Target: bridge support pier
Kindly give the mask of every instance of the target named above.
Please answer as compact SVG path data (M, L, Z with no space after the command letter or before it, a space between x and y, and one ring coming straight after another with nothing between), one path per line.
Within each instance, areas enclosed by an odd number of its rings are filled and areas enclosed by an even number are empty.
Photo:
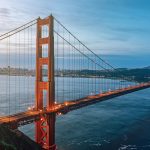
M36 109L40 111L43 111L44 107L47 109L49 109L53 108L55 100L55 91L54 72L54 45L53 26L53 16L49 16L49 17L45 19L40 19L40 17L37 21L37 33L36 52L36 94L35 92L36 97L35 99L36 105ZM47 114L42 116L41 116L39 121L35 122L35 127L36 129L35 134L35 138L36 142L40 144L44 149L49 150L56 150L55 139L55 114ZM43 81L43 75L42 70L43 72L43 66L47 66L47 81ZM48 35L47 37L43 37L43 27L47 27L48 31ZM45 44L47 47L47 55L46 57L42 56L43 52L41 51L46 50L42 48ZM43 92L46 91L47 98L46 105L44 106L44 96Z

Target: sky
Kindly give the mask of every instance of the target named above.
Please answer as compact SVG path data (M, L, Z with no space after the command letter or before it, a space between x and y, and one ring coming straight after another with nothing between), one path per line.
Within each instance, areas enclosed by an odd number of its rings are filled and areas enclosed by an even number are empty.
M120 67L139 67L150 66L150 0L0 0L0 35L23 24L40 16L42 18L52 14L59 20L76 36L91 49L105 59L115 66Z

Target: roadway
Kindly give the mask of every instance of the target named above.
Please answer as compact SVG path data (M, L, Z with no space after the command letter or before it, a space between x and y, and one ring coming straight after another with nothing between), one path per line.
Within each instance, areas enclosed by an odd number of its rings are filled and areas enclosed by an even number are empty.
M7 116L1 117L0 118L0 125L7 125L12 128L14 129L20 126L32 123L35 121L42 119L45 115L55 113L56 115L60 115L65 114L69 112L80 108L83 107L106 100L123 95L137 91L148 88L150 87L150 81L149 83L139 84L141 85L131 86L126 88L118 89L113 91L109 91L104 93L101 93L96 95L92 95L85 97L84 98L70 101L67 101L63 103L58 104L54 104L54 106L50 109L44 108L41 110L39 110L31 109L24 112L19 113Z

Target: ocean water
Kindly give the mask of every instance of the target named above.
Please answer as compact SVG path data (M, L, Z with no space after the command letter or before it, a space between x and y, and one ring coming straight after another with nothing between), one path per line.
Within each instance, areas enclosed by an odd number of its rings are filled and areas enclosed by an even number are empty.
M56 143L59 150L150 150L150 90L148 89L143 90L102 102L77 110L70 112L66 115L58 116L56 120ZM11 77L11 90L4 86L5 84L4 79L8 77L0 76L2 85L0 85L1 91L1 95L0 99L1 103L0 112L1 114L8 113L4 111L3 106L7 106L9 103L14 108L14 112L17 111L17 106L15 106L15 102L19 102L21 106L19 107L20 111L25 109L26 106L30 105L28 98L34 99L34 82L35 78L31 77L29 84L32 84L30 94L28 88L28 83L23 89L19 87L23 87L24 83L26 83L26 77L21 77L19 81L19 86L15 90L14 81L15 81L14 77ZM19 128L26 134L31 138L34 139L34 124L30 124ZM12 94L10 98L9 95L5 96L5 92L8 91ZM7 97L11 100L16 99L10 103L6 100ZM70 88L70 87L65 86L66 90ZM19 96L16 91L21 92ZM78 92L79 88L74 92ZM59 79L60 84L62 79ZM20 97L22 101L19 101ZM31 104L34 102L32 100Z
M58 146L60 150L102 150L150 150L150 94L149 89L137 92L110 100L89 106L80 110L78 110L64 116L58 118L56 124L56 139Z
M150 92L148 88L144 90L140 91L109 100L86 107L69 113L68 114L57 117L56 126L56 142L59 150L150 150ZM27 127L23 127L22 130L28 135L32 138L34 138L34 125L28 125Z
M61 116L57 117L56 126L56 142L59 150L150 150L150 93L149 89L144 90L133 93L96 104L77 110ZM29 125L20 129L34 139L34 125Z

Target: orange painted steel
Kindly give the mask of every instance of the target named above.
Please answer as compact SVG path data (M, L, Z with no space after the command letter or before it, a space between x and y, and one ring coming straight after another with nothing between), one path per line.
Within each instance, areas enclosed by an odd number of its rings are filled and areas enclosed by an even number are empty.
M42 110L44 106L43 105L44 100L43 95L43 93L44 89L47 93L47 103L45 107L49 108L49 109L53 107L55 100L55 92L54 73L54 45L53 26L53 16L49 16L49 17L45 19L40 19L40 17L37 21L37 33L36 52L36 91L35 95L36 95L35 101L36 105L36 111L38 111ZM44 149L49 150L54 150L56 149L55 140L55 113L50 113L52 114L46 114L42 116L40 116L41 118L37 121L35 123L35 127L36 129L35 134L36 142L40 144ZM43 77L42 70L43 65L47 65L48 71L47 73L48 81L43 81ZM48 53L46 58L43 58L42 55L42 47L43 45L47 45L48 47ZM47 26L48 28L48 37L42 37L42 28L43 26Z

